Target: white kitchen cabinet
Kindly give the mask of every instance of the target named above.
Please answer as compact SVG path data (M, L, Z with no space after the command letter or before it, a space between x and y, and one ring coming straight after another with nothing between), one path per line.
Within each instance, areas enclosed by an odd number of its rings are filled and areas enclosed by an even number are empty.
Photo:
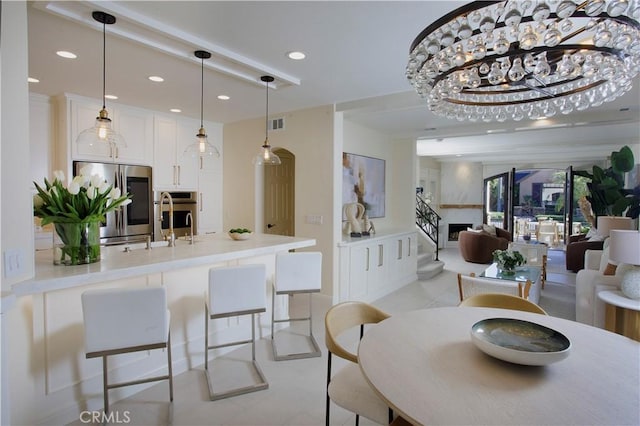
M198 187L198 176L200 165L199 157L190 155L185 153L186 148L196 142L196 137L199 127L199 121L188 119L180 119L177 123L176 158L175 162L177 166L177 183L179 188L184 189L188 189L193 188L195 191Z
M385 257L385 248L383 240L379 240L362 245L357 245L351 248L350 253L348 300L368 300L369 294L373 294L379 291L380 287L385 285L388 268L388 263Z
M415 231L401 232L375 235L370 237L356 238L345 237L345 241L338 244L339 252L338 281L333 292L333 304L348 300L358 300L368 302L375 300L412 282L417 280L417 248Z
M108 144L97 144L92 146L80 145L75 142L81 132L93 126L98 115L103 105L98 101L72 96L66 97L68 119L66 120L68 127L69 142L72 160L97 161L109 161L121 163L147 165L151 164L153 144L153 114L149 111L132 107L112 105L107 106L109 117L112 121L113 129L121 134L125 142L126 146L113 147Z
M189 127L191 120L186 123L172 118L156 115L154 121L154 189L159 190L181 190L194 191L198 190L198 159L184 154L185 148L190 144L195 142L195 135L198 129Z
M404 274L410 273L412 267L417 264L417 238L415 234L410 234L408 235L399 235L394 238L390 255L392 257L389 262L393 266L393 270L391 273L395 276L400 277Z
M117 161L129 164L136 164L151 165L153 156L153 114L149 111L131 107L118 106L115 110L118 113L116 122L114 119L114 128L121 134L127 146L114 148L114 154Z
M222 232L222 182L223 176L221 171L202 170L199 174L198 207L198 234L203 234L218 233Z
M204 124L208 137L209 143L216 147L221 156L211 156L199 157L197 162L198 170L198 234L219 233L223 231L222 227L223 167L222 169L223 139L223 129L222 124L205 122Z
M29 127L31 181L35 181L42 186L44 177L51 178L53 174L52 163L55 147L54 143L55 139L53 122L54 112L54 108L49 98L38 94L30 93L29 98Z

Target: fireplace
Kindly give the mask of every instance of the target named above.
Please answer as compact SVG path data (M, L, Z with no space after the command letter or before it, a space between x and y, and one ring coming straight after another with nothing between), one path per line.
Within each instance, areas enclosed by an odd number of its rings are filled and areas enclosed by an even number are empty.
M453 223L448 225L448 241L458 241L458 236L460 231L463 231L473 226L471 223Z

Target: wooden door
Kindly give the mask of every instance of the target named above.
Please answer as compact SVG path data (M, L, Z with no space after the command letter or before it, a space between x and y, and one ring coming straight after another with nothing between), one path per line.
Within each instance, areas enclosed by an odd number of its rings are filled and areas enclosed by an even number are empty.
M281 165L277 166L264 166L264 213L265 233L289 236L295 236L295 222L294 218L295 210L295 157L291 152L280 149L274 151L281 158Z

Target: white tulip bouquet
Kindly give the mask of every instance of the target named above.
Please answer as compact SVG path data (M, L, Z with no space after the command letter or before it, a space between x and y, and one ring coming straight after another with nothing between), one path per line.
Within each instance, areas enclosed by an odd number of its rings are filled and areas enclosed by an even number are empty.
M45 177L43 188L34 182L37 192L33 197L34 215L42 219L42 226L53 222L56 232L63 244L59 247L54 246L54 263L73 265L96 262L100 260L100 223L106 220L106 214L130 203L131 199L128 194L122 194L120 188L114 188L106 182L104 178L98 175L90 176L90 169L86 167L80 170L80 174L72 179L66 188L64 184L65 178L64 172L58 171L54 172L54 180L50 183Z
M45 178L45 189L34 182L37 192L34 196L34 215L42 219L42 226L51 223L81 223L105 221L105 214L131 202L130 195L122 194L120 188L114 188L110 185L99 175L89 175L89 169L86 167L80 170L80 174L72 179L67 188L64 184L65 176L63 171L54 171L54 179L51 183Z

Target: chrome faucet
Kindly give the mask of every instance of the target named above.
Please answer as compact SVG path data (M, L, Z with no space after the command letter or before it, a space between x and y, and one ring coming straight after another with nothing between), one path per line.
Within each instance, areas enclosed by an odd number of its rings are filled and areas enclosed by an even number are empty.
M162 226L160 223L160 228L161 234L168 243L168 247L173 247L175 244L175 236L173 226L173 212L174 210L172 197L171 197L170 193L165 191L166 192L162 192L160 199L159 217L158 219L161 224L164 217L162 217L163 211L163 201L166 196L169 202L169 234L165 236L162 230Z
M190 244L193 244L194 242L193 227L193 220L192 213L190 212L188 212L185 219L186 223L185 224L190 226Z

